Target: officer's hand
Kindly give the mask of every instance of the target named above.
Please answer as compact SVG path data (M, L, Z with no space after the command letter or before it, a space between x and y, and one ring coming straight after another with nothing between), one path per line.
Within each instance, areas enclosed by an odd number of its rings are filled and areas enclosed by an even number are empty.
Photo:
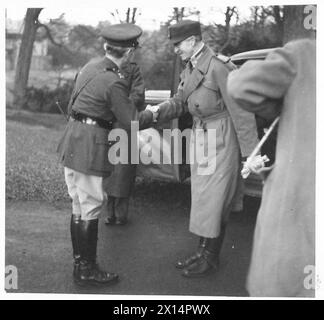
M147 105L146 109L144 110L148 110L152 112L153 116L153 122L156 122L157 120L157 118L159 114L159 106L157 105L153 106L151 105Z

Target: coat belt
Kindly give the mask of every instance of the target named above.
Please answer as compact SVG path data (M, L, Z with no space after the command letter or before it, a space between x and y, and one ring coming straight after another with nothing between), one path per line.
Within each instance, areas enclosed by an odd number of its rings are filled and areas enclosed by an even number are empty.
M194 117L193 122L193 129L198 129L198 128L206 130L207 129L206 126L209 122L212 122L217 120L226 118L230 116L228 111L226 109L221 112L217 113L214 114L204 118Z

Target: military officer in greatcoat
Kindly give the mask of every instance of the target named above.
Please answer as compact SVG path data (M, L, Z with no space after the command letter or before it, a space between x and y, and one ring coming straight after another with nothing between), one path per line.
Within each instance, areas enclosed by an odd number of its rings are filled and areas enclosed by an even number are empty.
M73 277L76 283L80 285L96 284L105 285L115 282L118 278L117 273L102 271L97 263L96 258L98 230L98 218L105 200L105 193L103 187L103 178L109 176L112 169L108 159L108 152L110 145L108 139L108 135L116 119L125 129L130 129L131 121L138 120L140 130L149 127L154 119L154 113L150 111L137 112L135 105L129 97L129 87L120 70L121 65L125 63L138 44L138 40L143 30L132 24L118 24L106 27L101 34L104 39L105 56L99 62L90 62L83 67L77 77L69 106L70 118L62 139L58 147L58 151L64 168L65 179L72 202L72 214L70 227L74 261Z
M107 216L105 220L105 225L123 225L127 223L128 219L128 215L129 201L135 180L136 174L136 164L131 164L130 159L126 165L121 163L114 165L114 169L112 173L108 178L104 180L104 188L108 196L107 205L104 206L103 210L103 214ZM122 65L121 70L122 73L128 83L129 95L139 112L145 109L144 100L145 102L145 87L143 78L139 67L136 62L132 60ZM131 155L131 144L129 142L128 146L128 155ZM121 127L117 120L114 125L115 129ZM130 140L130 134L128 131L128 143Z
M202 150L208 150L208 163L216 165L213 169L207 165L203 156L191 162L191 196L190 231L200 237L198 247L194 253L186 258L177 262L176 267L182 270L182 275L189 278L204 276L218 268L220 252L225 234L226 225L231 211L238 181L240 156L247 157L252 151L258 142L256 126L254 115L239 108L233 108L233 100L227 95L226 84L230 68L228 58L216 54L202 42L200 23L195 21L185 20L169 27L169 37L174 46L175 53L180 55L181 59L187 62L186 67L182 73L178 90L174 97L156 106L148 106L148 109L158 112L158 122L163 122L180 116L189 111L193 118L193 126L190 148L192 152L198 144ZM208 134L212 136L213 143L209 144Z

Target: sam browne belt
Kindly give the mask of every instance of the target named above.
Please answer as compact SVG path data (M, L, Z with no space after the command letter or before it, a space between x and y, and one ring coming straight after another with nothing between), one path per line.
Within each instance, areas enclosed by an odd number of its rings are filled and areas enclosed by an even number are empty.
M111 130L113 129L113 121L109 121L101 119L94 117L89 116L72 110L71 115L72 119L73 119L82 123L93 125L96 125L104 129Z

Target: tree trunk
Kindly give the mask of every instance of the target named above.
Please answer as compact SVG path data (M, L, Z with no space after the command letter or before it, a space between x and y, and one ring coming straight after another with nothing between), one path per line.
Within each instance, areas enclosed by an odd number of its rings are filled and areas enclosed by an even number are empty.
M274 19L275 19L276 26L278 38L279 39L281 44L282 44L283 40L283 30L284 26L283 13L283 9L279 6L273 6L273 11L272 9Z
M230 27L231 20L234 14L237 14L236 7L227 7L225 14L225 32L226 38L225 42L219 50L220 54L221 53L228 47L231 42Z
M130 23L130 8L128 8L126 14L126 23Z
M300 5L290 5L288 6L284 6L284 21L283 32L284 30L283 42L284 44L292 40L303 38L315 38L315 31L307 28L305 24L307 13L304 13L304 7L306 6Z
M132 17L131 23L135 24L136 22L136 18L137 8L133 8Z
M16 69L14 87L14 103L13 107L17 109L22 109L26 102L26 89L28 81L30 66L32 57L33 47L34 42L38 25L38 17L42 9L40 8L28 8L26 13L24 27L18 58Z

